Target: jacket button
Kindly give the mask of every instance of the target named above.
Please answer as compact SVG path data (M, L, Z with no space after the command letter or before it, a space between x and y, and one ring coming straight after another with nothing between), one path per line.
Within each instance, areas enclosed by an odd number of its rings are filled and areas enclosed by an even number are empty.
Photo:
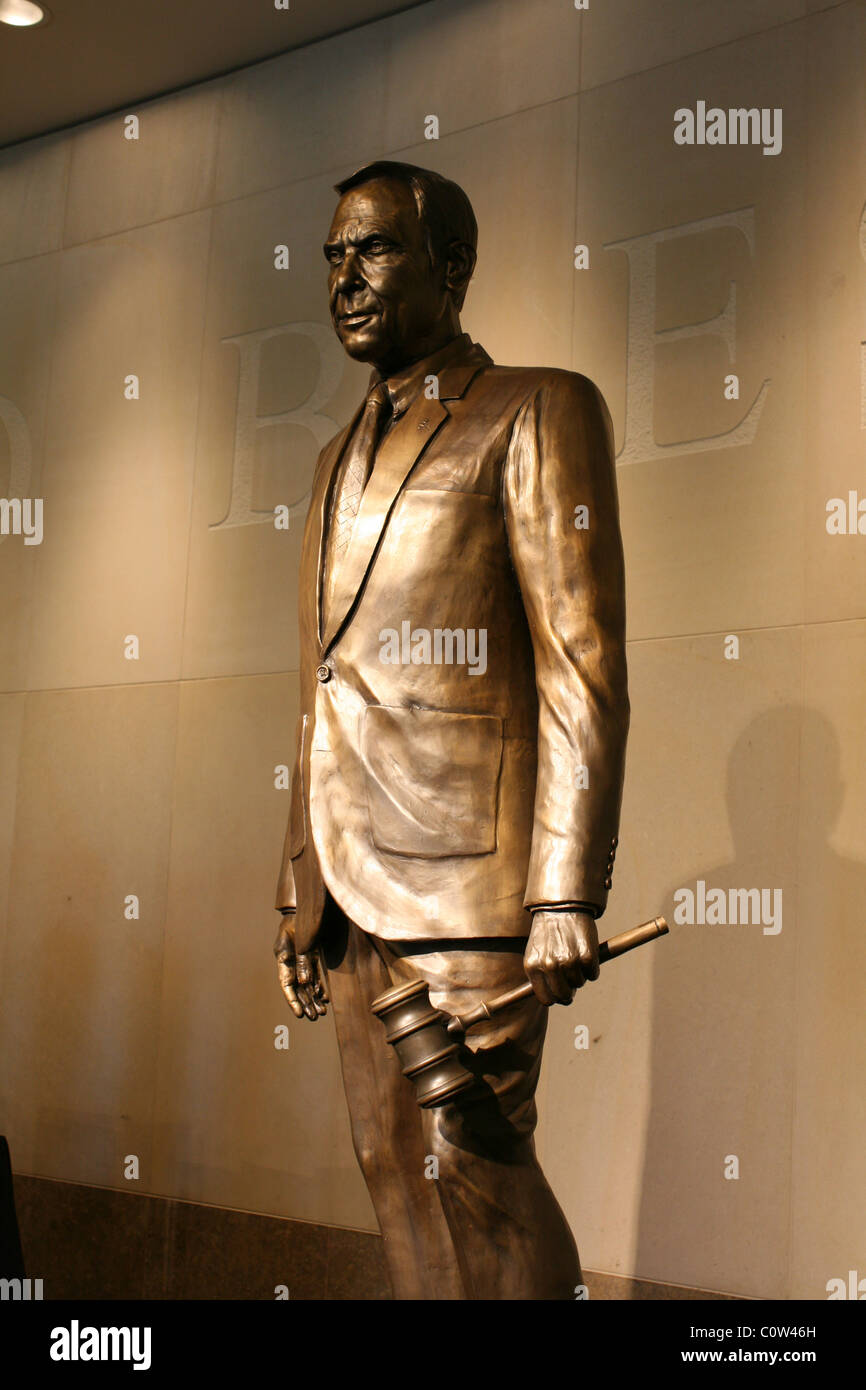
M326 683L331 679L332 671L328 665L324 664L320 664L316 669L316 678L321 683Z
M612 879L608 876L604 881L604 885L605 889L610 890L612 886Z
M618 846L618 837L614 836L611 841L611 844L614 849Z

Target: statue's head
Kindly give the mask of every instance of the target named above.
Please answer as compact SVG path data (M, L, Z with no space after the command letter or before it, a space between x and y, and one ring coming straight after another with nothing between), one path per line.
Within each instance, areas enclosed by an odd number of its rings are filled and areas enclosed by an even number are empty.
M329 265L329 295L332 320L342 344L351 358L372 363L385 375L430 354L460 331L459 315L476 261L477 227L470 201L458 185L431 171L401 162L379 161L362 168L335 187L341 195L324 248Z

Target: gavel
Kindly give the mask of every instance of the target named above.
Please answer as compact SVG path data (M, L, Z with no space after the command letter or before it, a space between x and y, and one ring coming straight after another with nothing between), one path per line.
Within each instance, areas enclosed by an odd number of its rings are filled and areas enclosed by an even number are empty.
M423 1109L442 1105L475 1085L476 1079L459 1059L461 1044L451 1039L463 1036L475 1023L491 1018L535 993L529 981L489 1001L484 1001L463 1016L453 1016L431 1006L428 983L419 980L391 988L372 1002L371 1010L385 1025L387 1042L394 1046L405 1076L415 1084L417 1102ZM663 917L657 917L599 944L599 963L606 962L669 932L669 926Z

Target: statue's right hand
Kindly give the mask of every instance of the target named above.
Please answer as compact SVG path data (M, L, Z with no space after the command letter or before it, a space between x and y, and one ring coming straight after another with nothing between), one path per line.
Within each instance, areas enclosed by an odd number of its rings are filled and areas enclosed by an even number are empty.
M287 914L283 916L274 948L280 985L291 1009L298 1019L305 1017L315 1021L326 1013L326 1006L329 1001L323 968L318 952L314 950L308 953L296 954L294 940L294 927L293 914Z

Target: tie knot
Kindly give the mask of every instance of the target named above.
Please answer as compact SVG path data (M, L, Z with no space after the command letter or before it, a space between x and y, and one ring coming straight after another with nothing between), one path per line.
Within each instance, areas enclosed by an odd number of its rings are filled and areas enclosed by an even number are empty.
M383 380L377 384L368 394L366 401L366 410L371 412L377 416L381 416L386 409L390 409L391 399L387 386Z

